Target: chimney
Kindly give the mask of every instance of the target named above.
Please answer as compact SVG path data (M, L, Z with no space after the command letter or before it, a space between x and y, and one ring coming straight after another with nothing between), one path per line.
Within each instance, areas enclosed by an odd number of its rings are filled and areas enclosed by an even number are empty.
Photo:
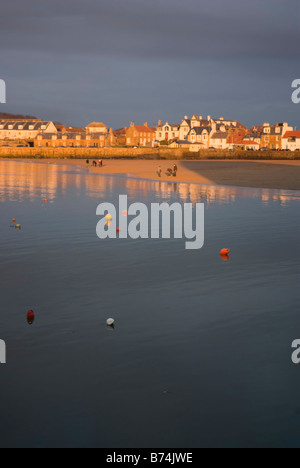
M223 121L224 119L223 115L222 117L221 115L220 120Z
M134 121L133 123L132 121L130 127L133 128L131 127L135 127Z
M210 121L211 120L211 116L209 115L208 114L207 120Z
M203 120L203 116L202 115L198 118L201 120Z
M162 121L160 119L158 122L158 126L162 126Z
M188 116L184 116L186 117L183 119L188 120Z
M144 127L148 127L148 123L146 121L144 124Z

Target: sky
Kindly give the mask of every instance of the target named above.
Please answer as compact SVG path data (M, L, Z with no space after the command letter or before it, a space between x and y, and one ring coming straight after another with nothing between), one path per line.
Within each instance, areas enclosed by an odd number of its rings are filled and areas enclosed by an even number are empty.
M180 123L184 116L194 114L235 119L248 126L269 123L287 122L300 129L300 105L292 104L292 82L300 76L300 4L299 0L183 0L8 0L0 5L0 79L5 80L7 88L7 104L0 104L0 112L8 112L28 114L74 126L84 126L93 121L101 121L113 128L129 126L130 122L156 124L159 120Z

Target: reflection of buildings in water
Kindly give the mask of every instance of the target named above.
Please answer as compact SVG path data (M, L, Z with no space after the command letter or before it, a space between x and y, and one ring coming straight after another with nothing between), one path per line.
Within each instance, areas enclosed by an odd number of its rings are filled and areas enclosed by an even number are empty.
M260 198L265 206L272 202L278 202L286 208L291 200L300 200L299 192L278 191L266 189L260 189L191 184L175 182L153 181L145 179L136 179L124 176L93 174L69 165L51 163L47 164L39 162L0 161L0 201L21 201L27 199L32 201L38 198L46 198L50 201L54 200L58 194L65 194L68 186L75 188L77 192L92 197L102 198L119 190L119 194L126 193L133 198L137 198L139 191L144 197L148 193L155 193L157 199L163 201L174 198L178 198L185 202L213 204L228 204L235 201L237 197Z
M12 162L0 161L0 199L2 200L17 201L25 199L33 200L39 197L46 197L50 201L54 199L59 186L59 175L56 167L51 165L34 164L26 162ZM64 185L60 189L65 190ZM60 181L63 182L63 181L60 177Z
M268 206L273 202L274 204L274 202L278 203L279 202L282 207L286 207L288 206L290 201L300 201L300 195L291 193L286 193L285 195L284 191L280 191L276 192L265 189L261 195L261 199L263 203L263 205Z

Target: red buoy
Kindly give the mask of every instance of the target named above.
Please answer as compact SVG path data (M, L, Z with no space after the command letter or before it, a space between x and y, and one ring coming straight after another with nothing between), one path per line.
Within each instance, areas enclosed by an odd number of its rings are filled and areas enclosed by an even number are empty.
M230 249L222 249L220 253L221 256L228 256L229 252L230 254Z
M27 313L27 321L29 325L32 325L35 319L35 315L33 310L29 310Z
M116 230L119 235L120 232L120 228L116 228L118 229Z

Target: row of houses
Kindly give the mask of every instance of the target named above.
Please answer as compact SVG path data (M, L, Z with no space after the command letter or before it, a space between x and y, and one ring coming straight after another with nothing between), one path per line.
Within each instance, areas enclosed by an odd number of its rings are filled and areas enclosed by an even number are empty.
M75 147L102 148L115 146L138 147L151 147L163 145L173 148L186 148L192 151L198 151L210 149L223 150L229 150L239 148L246 150L259 150L263 149L276 150L288 150L293 151L300 150L300 132L295 131L288 123L279 123L275 125L265 123L261 126L253 127L249 130L237 121L233 120L227 120L222 117L215 119L210 116L205 117L194 114L191 118L185 117L180 124L171 124L167 121L164 125L160 120L157 126L149 126L147 122L140 126L132 122L130 126L115 130L108 128L103 122L94 122L83 128L67 127L63 125L56 125L52 122L37 120L9 120L0 121L0 139L2 146L10 146L10 142L18 142L28 146L43 147Z

